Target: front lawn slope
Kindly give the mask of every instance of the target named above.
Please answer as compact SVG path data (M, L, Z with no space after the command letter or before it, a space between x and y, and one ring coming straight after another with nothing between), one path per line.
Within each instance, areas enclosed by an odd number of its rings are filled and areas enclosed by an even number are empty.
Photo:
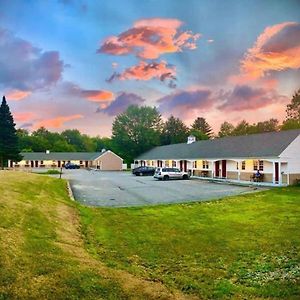
M105 261L108 266L125 270L146 279L159 281L171 288L180 290L186 294L208 299L300 299L300 187L288 187L235 197L228 198L221 201L138 208L104 209L80 207L86 244L92 254L101 261Z
M44 176L19 172L5 171L0 171L0 299L130 299L186 299L184 295L174 289L170 291L160 283L143 280L124 271L112 269L90 256L85 250L81 233L77 207L76 203L69 200L67 194L65 181Z

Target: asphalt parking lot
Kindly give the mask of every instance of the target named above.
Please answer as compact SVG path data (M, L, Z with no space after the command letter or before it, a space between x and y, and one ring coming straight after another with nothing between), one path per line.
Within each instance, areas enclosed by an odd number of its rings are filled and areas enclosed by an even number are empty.
M196 179L186 180L180 180L160 181L155 179L151 176L135 176L128 172L89 171L85 170L64 170L62 177L69 180L75 199L80 202L87 205L106 207L124 207L163 204L202 201L221 198L225 196L236 195L256 191L251 187L238 186L226 184L213 183Z

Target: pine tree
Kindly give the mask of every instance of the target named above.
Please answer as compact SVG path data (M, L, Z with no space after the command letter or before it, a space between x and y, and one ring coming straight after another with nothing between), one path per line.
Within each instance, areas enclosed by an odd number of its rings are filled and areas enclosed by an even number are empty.
M6 101L5 96L3 96L2 103L0 107L0 166L2 170L6 164L8 159L15 161L21 160L22 158L20 154L18 143L18 138L13 117L11 113L8 105Z
M210 138L212 137L213 133L211 126L207 123L206 119L202 117L198 117L194 122L192 125L192 129L200 130L201 132L205 134Z

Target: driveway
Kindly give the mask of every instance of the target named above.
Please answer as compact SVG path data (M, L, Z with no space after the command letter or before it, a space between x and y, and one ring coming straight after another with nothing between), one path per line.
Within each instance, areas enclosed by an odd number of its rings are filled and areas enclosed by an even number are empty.
M128 172L89 171L85 170L64 170L62 177L69 180L76 200L84 204L88 205L106 207L124 207L176 203L191 202L222 198L222 197L247 193L255 191L252 187L237 186L225 184L215 183L194 179L185 181L181 180L159 181L150 176L137 177Z

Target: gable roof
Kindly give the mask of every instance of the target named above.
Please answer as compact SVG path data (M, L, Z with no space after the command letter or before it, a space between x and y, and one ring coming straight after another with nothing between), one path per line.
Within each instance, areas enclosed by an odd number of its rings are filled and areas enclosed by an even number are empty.
M92 161L106 153L108 151L103 151L105 152L52 152L48 153L44 152L22 152L21 155L23 156L23 160L59 160L64 161L73 160Z
M292 130L277 132L272 132L240 136L234 136L221 138L217 138L212 140L203 140L190 144L182 143L156 147L142 154L135 159L139 160L176 159L202 159L217 158L243 158L266 157L278 157L297 136L300 135L300 129Z

